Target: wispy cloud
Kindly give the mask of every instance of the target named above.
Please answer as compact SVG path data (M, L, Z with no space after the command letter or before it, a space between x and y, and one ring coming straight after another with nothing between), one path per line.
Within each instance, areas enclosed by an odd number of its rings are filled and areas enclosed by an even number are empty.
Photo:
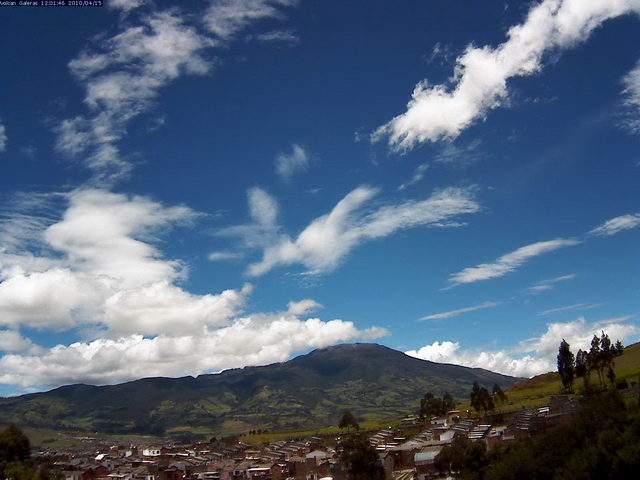
M616 217L607 221L589 232L591 235L602 236L609 236L614 235L622 231L635 228L640 226L640 213L635 214L629 214Z
M276 30L256 35L252 35L247 37L248 40L257 40L258 42L275 43L286 43L290 44L299 42L299 38L293 30Z
M477 212L480 207L473 197L473 192L469 189L448 188L434 193L429 199L379 207L370 212L363 208L380 192L374 188L363 186L350 192L327 214L314 219L295 239L281 232L282 228L277 223L277 202L261 189L253 189L249 191L250 210L254 221L252 224L228 227L220 231L220 235L238 237L243 241L245 248L263 250L262 261L250 265L248 274L252 276L261 276L277 266L300 264L307 268L309 273L316 274L328 272L336 268L355 247L366 241L389 236L398 231L419 226L444 227L459 226L453 219L459 215Z
M559 52L571 48L587 39L593 30L609 19L634 12L639 14L640 6L636 0L619 0L614 2L603 0L586 2L582 0L544 0L531 8L526 19L522 24L514 26L507 32L507 40L497 47L469 45L463 54L457 58L454 73L448 84L431 85L425 80L416 85L406 111L375 131L372 137L373 142L387 137L389 145L398 150L408 150L420 143L456 137L472 124L486 116L489 111L503 105L508 97L507 81L515 77L530 76L542 70L544 55L551 51Z
M543 254L562 248L577 245L581 242L576 240L566 239L556 239L554 240L539 242L525 246L502 256L492 263L481 264L475 267L470 267L463 270L450 276L449 281L453 286L491 279L501 277L514 271L532 259Z
M553 314L558 313L569 311L580 310L586 310L598 308L606 304L603 303L587 304L581 303L579 304L575 304L567 306L556 308L544 311L538 314L540 316L545 316Z
M244 254L240 252L218 251L220 252L213 252L208 255L208 259L215 262L218 261L224 261L235 260L239 259L244 258Z
M128 12L135 9L148 4L152 3L152 0L109 0L108 3L109 8L122 10Z
M290 182L294 175L305 171L309 168L311 157L301 145L293 144L291 154L279 153L275 160L276 173L286 182Z
M70 70L86 91L84 101L91 113L63 120L57 126L57 151L73 158L81 158L84 164L94 171L98 182L113 181L128 174L133 166L120 152L119 143L126 136L130 121L151 109L162 88L184 75L202 75L210 73L212 62L207 55L210 50L224 46L240 31L259 19L280 16L279 6L291 5L289 1L254 0L224 1L212 0L204 16L205 29L175 8L162 11L154 10L134 17L140 19L138 25L126 24L120 33L105 40L104 37L69 63ZM110 3L111 7L128 12L151 2L117 0Z
M5 126L2 123L0 118L0 153L3 153L6 149L6 147L8 139Z
M424 177L425 173L429 167L429 164L425 164L419 165L415 170L411 179L405 183L401 184L398 188L398 191L403 191L408 187L413 185L421 181Z
M229 40L251 24L259 20L267 18L278 18L282 17L281 7L289 7L296 4L298 0L211 0L207 13L205 14L204 21L209 31L222 40Z
M448 143L435 158L433 161L455 167L465 167L478 161L482 158L482 154L480 148L482 144L481 140L476 139L466 145L458 145L454 143Z
M624 122L623 120L623 126L634 133L640 133L640 62L638 62L635 67L623 78L623 86L624 104L627 109Z
M460 342L444 341L436 341L419 349L404 352L408 355L431 361L456 364L476 368L483 368L507 375L529 377L556 370L556 357L559 343L564 339L569 342L574 353L579 349L588 350L593 335L599 335L603 329L615 343L618 339L624 343L629 339L633 340L640 331L639 326L620 322L587 322L583 317L576 320L564 323L548 323L545 332L536 338L525 340L512 348L500 350L464 349Z
M526 289L526 293L530 295L535 295L545 291L551 290L555 288L555 284L566 281L571 280L578 276L574 274L566 275L548 279L538 282L534 285Z
M501 302L486 302L479 305L474 306L451 311L434 314L419 318L418 320L422 321L435 320L439 320L454 317L466 313L488 308L492 308L501 305Z

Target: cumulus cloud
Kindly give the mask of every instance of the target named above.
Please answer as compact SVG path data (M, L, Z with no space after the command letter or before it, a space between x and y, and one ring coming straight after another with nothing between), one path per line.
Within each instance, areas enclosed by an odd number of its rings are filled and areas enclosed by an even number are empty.
M507 41L494 48L489 46L479 47L471 45L457 58L454 73L448 84L430 85L426 79L418 83L414 90L406 111L375 131L372 137L373 142L387 137L389 145L398 150L408 150L420 143L454 138L475 122L485 117L490 110L500 107L508 98L507 82L514 77L530 76L541 71L545 54L566 50L588 39L592 31L609 19L631 13L640 13L640 3L636 0L544 0L531 8L524 22L511 28L507 33ZM628 91L629 98L635 98L632 91Z
M293 301L288 303L288 313L295 315L305 315L315 310L323 308L323 306L312 299L306 299L296 302Z
M281 228L275 224L277 210L275 200L261 189L253 189L249 191L250 208L254 223L226 228L220 231L220 235L240 238L247 249L260 249L263 253L262 261L250 265L248 273L252 276L261 276L277 266L300 264L307 268L309 273L315 274L324 273L335 269L354 248L365 241L386 237L398 231L419 226L444 227L460 225L452 220L459 215L477 212L480 208L469 189L448 188L436 192L429 199L384 206L368 211L364 208L378 193L378 189L362 186L350 192L327 214L315 219L295 238L280 232ZM263 210L268 213L254 213Z
M322 321L316 318L302 320L289 313L278 315L261 315L237 318L231 325L215 329L206 329L197 335L145 337L141 335L126 336L115 339L100 339L90 342L79 342L67 346L59 345L36 354L8 354L0 358L0 383L29 388L53 387L71 383L109 384L154 376L175 376L194 375L231 368L285 361L295 352L313 348L320 348L340 342L356 339L372 339L389 334L386 330L379 328L359 330L350 322L340 320Z
M614 235L622 231L635 228L640 226L640 212L635 214L629 214L616 217L607 221L589 232L591 235L602 236L609 236Z
M3 153L6 149L6 147L8 139L5 126L1 123L0 124L0 153Z
M25 350L31 346L32 346L32 342L28 339L24 338L18 331L12 330L0 330L0 351L5 352L17 352Z
M461 284L471 283L501 277L512 272L537 256L565 247L577 245L580 241L565 239L555 239L555 240L539 242L522 247L514 251L499 257L495 262L486 264L481 264L475 267L470 267L451 275L449 281L453 286Z
M279 153L275 161L276 173L286 182L290 182L293 175L303 172L309 168L310 164L310 157L303 147L296 144L292 145L292 152L289 154Z
M522 377L529 377L556 370L556 356L560 342L564 339L571 345L572 350L575 354L580 349L588 351L593 335L600 335L603 329L614 342L618 340L624 343L640 333L640 329L635 325L612 321L588 322L582 317L574 321L563 323L549 323L546 330L540 337L523 341L512 349L487 351L468 349L463 349L459 342L443 341L436 341L419 349L404 352L408 355L431 361L455 364L476 368L482 368L507 375Z
M213 62L206 56L212 49L223 46L239 31L259 19L279 16L279 7L292 3L285 1L255 0L228 1L212 0L203 16L207 28L197 24L174 8L142 15L138 25L124 25L121 32L109 38L100 37L98 42L69 63L70 70L86 91L84 101L91 112L87 115L80 115L61 121L56 128L58 137L56 144L58 151L72 158L81 158L84 164L95 172L97 182L114 181L130 172L132 166L120 151L118 144L126 136L129 123L135 118L148 111L154 103L162 88L184 75L203 75L209 73ZM112 0L109 7L128 12L148 2L140 0Z
M151 334L176 333L198 330L206 325L220 326L238 313L250 289L230 290L214 295L192 295L175 285L186 277L186 267L180 260L164 258L155 246L160 234L165 234L175 227L189 224L197 219L198 214L184 206L168 207L145 197L118 194L98 189L80 189L65 195L68 204L60 219L51 223L37 222L25 230L34 237L26 240L25 231L9 232L13 239L10 250L2 249L0 256L0 324L14 328L25 326L42 329L65 330L87 323L103 325L111 336L133 333ZM30 249L40 251L39 255L27 253Z
M417 319L421 321L435 320L439 320L454 317L462 314L471 312L483 309L490 308L501 305L501 302L485 302L485 303L478 305L441 313L429 315L424 317Z
M338 319L325 321L315 318L298 318L323 306L312 299L291 301L284 312L246 315L243 311L253 286L200 295L188 292L179 285L188 273L182 261L164 257L156 246L162 236L173 228L192 224L200 215L184 206L166 206L146 197L118 194L104 190L85 188L54 197L65 201L65 210L56 217L16 225L9 217L0 223L0 231L13 240L0 250L0 327L0 350L6 352L0 359L0 382L25 388L51 387L76 382L103 384L156 375L169 376L193 375L228 368L286 360L294 352L356 339L370 339L389 334L382 328L357 329L351 322ZM47 349L34 345L18 333L21 327L50 331L91 331L94 339ZM263 192L256 190L250 193L253 221L263 229L272 228L277 219L277 205ZM41 202L25 202L23 208L42 208ZM14 209L4 215L29 216Z

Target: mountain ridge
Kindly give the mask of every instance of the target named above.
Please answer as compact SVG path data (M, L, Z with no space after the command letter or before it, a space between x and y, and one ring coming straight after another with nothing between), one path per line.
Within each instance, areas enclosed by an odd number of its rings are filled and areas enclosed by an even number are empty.
M120 384L99 386L83 384L67 385L48 391L0 399L0 423L15 423L41 428L74 429L87 432L172 434L176 432L205 433L236 433L258 428L271 430L334 425L342 410L351 409L362 421L400 416L416 411L422 396L429 390L440 396L447 391L460 400L466 398L474 381L491 388L496 382L506 389L522 380L477 368L471 368L422 360L381 345L369 343L335 345L315 350L284 362L226 370L219 373L175 378L161 377L144 378Z

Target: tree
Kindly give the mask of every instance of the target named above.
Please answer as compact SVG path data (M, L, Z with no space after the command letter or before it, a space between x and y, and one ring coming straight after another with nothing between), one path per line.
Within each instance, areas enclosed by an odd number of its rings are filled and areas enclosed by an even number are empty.
M472 407L478 413L482 412L486 414L487 413L494 410L495 407L492 396L489 393L486 387L480 386L474 381L470 395L470 402Z
M348 480L385 480L384 467L378 462L379 458L375 449L371 444L366 434L362 432L356 432L345 439L340 443L339 450L340 451L339 458L346 471Z
M582 350L579 350L576 356L575 363L575 369L576 377L583 378L585 392L590 390L590 374L588 353Z
M359 429L359 425L355 417L351 411L345 411L342 416L339 422L338 427L343 430L347 429L348 432L352 427L355 431Z
M442 416L446 414L455 407L455 403L451 394L445 393L441 399L437 397L431 392L427 392L420 402L420 407L419 416L422 418L430 418L436 416Z
M569 393L573 392L573 388L575 365L575 359L574 355L571 351L569 343L564 338L560 344L557 359L557 365L558 369L564 389Z
M492 394L494 399L494 405L496 405L500 407L506 403L508 399L506 394L505 393L497 383L495 383L492 390Z
M462 434L456 434L451 445L445 446L437 456L434 461L436 468L442 472L457 473L456 478L468 480L483 478L484 472L488 465L487 450L485 442L472 441Z

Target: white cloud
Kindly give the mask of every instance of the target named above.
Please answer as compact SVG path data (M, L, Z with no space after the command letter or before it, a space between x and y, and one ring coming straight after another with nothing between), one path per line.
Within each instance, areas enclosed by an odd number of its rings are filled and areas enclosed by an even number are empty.
M18 331L10 330L0 330L0 351L5 352L17 352L25 350L32 346L32 342L28 339L23 338Z
M3 153L6 149L6 147L8 139L5 126L1 123L0 124L0 153Z
M609 19L630 13L640 13L640 2L636 0L544 0L531 8L525 21L507 31L507 40L496 48L468 46L463 54L457 58L454 74L448 85L431 85L425 80L418 83L414 90L406 111L378 129L371 137L374 142L386 137L393 148L400 150L412 149L418 143L456 137L466 128L486 116L489 111L503 105L508 97L507 81L511 78L536 74L542 69L544 56L553 51L558 52L572 47L586 40L593 30Z
M116 9L120 9L126 12L140 7L146 4L151 3L151 0L109 0L108 3L109 8Z
M209 31L203 33L201 25L190 24L192 17L182 16L176 8L155 12L143 16L140 25L127 25L121 32L110 38L100 37L93 48L87 50L69 63L70 70L86 89L85 102L91 113L64 120L57 125L57 150L73 158L81 158L84 164L96 172L96 182L113 181L128 174L133 166L121 154L117 144L126 136L128 125L132 120L150 109L162 88L184 75L204 75L210 71L211 63L206 52L221 46L236 33L259 19L279 16L279 8L292 3L288 1L252 0L230 1L212 0L205 13L201 16ZM149 2L138 0L113 0L108 6L128 12ZM217 39L211 38L211 31L217 35Z
M382 206L372 211L364 211L364 206L377 195L378 189L362 186L353 190L339 202L330 213L314 219L295 239L279 232L279 227L270 221L275 221L275 214L254 214L255 205L268 205L267 212L275 212L274 199L267 200L266 193L260 190L260 202L256 202L256 189L249 190L250 207L255 224L227 227L218 233L222 235L240 237L246 248L263 250L263 259L249 267L249 275L259 276L278 266L301 264L314 274L332 271L357 246L366 241L389 236L397 231L423 225L434 227L459 226L451 220L458 215L478 212L479 207L469 189L448 188L435 193L428 199L421 201L411 201L395 205Z
M501 277L512 272L533 258L545 253L564 247L578 245L580 241L564 239L555 239L555 240L539 242L522 247L514 251L500 257L493 263L485 264L481 264L475 267L470 267L451 275L449 281L454 285L470 283Z
M408 187L417 183L421 181L424 177L425 172L429 168L429 164L423 164L418 166L415 170L411 179L398 187L398 191L402 191Z
M213 252L208 255L208 259L215 262L218 261L224 261L235 260L243 258L245 255L240 252L219 251L217 252Z
M640 333L640 329L635 325L609 322L598 322L588 323L583 317L577 320L564 323L553 323L547 324L547 329L540 337L523 341L516 347L511 349L487 351L468 349L463 349L459 342L443 341L436 341L417 350L412 350L405 353L411 356L431 361L456 364L476 368L482 368L507 375L523 377L529 377L556 370L556 356L560 342L564 339L569 343L574 354L580 349L588 350L593 335L600 335L603 329L615 343L618 339L624 343Z
M259 365L288 360L293 353L311 348L320 348L340 342L356 339L371 339L389 334L386 330L378 328L359 330L350 322L335 320L325 322L315 318L301 320L287 313L279 315L260 315L235 319L231 325L215 329L206 329L197 335L145 337L138 335L76 343L67 346L59 345L36 354L7 354L0 359L0 383L19 386L23 388L53 387L71 383L107 384L128 381L144 377L196 375L219 370L250 365Z
M578 275L572 274L562 276L548 279L538 282L534 285L526 289L526 293L530 295L535 295L545 291L548 291L554 289L556 284L560 282L571 280L577 277Z
M229 40L252 23L267 18L278 18L282 17L281 8L297 4L296 0L211 0L209 8L204 18L204 22L209 30L222 40Z
M97 189L80 189L65 195L66 209L56 220L36 221L25 228L10 228L6 236L14 239L0 253L0 327L0 349L9 352L0 358L0 383L30 388L51 387L73 382L114 383L149 376L178 376L285 360L295 352L356 339L370 339L389 334L386 330L377 327L361 330L348 321L297 318L323 306L311 299L290 302L286 311L272 314L242 314L252 285L215 294L192 294L177 285L187 274L182 261L165 258L155 246L160 236L175 227L193 222L199 215L186 207L168 207L145 197L123 195ZM21 337L18 330L22 327L51 331L88 331L95 340L42 348ZM253 219L262 228L271 228L277 217L277 207L265 193L256 190L251 194ZM38 201L24 206L43 208ZM0 228L13 225L10 218Z
M622 231L635 228L640 226L640 213L635 214L629 214L616 217L607 221L589 232L591 235L604 236L609 236L614 235Z
M0 250L0 324L16 328L23 325L35 328L61 330L73 328L81 324L94 324L102 326L110 336L138 333L148 335L193 332L207 325L216 326L225 324L239 312L250 289L228 290L219 294L192 295L174 284L185 278L186 268L181 261L164 258L153 244L160 233L165 234L176 226L188 224L198 218L198 214L186 207L168 207L144 197L131 197L96 189L81 189L67 194L68 206L60 219L48 225L44 222L31 225L17 236L13 233L12 250ZM41 252L39 256L21 252L29 250L26 245ZM24 240L25 234L31 234L34 238Z
M454 317L462 314L471 312L483 309L490 308L501 305L501 302L486 302L479 305L474 306L436 314L434 314L419 318L420 321L435 320L439 320Z
M628 110L628 115L625 123L624 124L629 130L635 133L640 133L640 62L638 62L635 67L623 78L623 87L624 103Z
M198 33L194 27L188 25L174 12L157 12L145 18L143 25L129 27L113 37L100 42L99 52L86 51L68 64L71 71L86 87L85 102L93 113L89 117L80 116L61 122L58 127L57 149L71 156L83 156L83 162L106 178L116 178L129 172L130 164L121 158L117 144L125 135L128 124L132 119L147 111L162 87L184 74L203 74L208 72L209 66L203 55L204 50L215 45L212 40Z
M323 306L312 299L306 299L296 302L292 301L288 303L288 313L298 316L301 315L305 315L315 310L323 308Z
M259 34L254 36L250 36L249 40L254 38L260 42L276 42L291 43L295 43L299 41L299 39L295 32L291 30L278 30Z
M567 311L580 310L585 310L597 308L604 305L603 303L593 304L587 304L581 303L547 310L542 312L537 315L542 316L546 316L552 314L559 313Z
M293 175L304 171L308 169L310 165L310 157L303 147L296 144L292 145L292 152L289 154L279 153L275 160L276 173L286 182L290 181Z

